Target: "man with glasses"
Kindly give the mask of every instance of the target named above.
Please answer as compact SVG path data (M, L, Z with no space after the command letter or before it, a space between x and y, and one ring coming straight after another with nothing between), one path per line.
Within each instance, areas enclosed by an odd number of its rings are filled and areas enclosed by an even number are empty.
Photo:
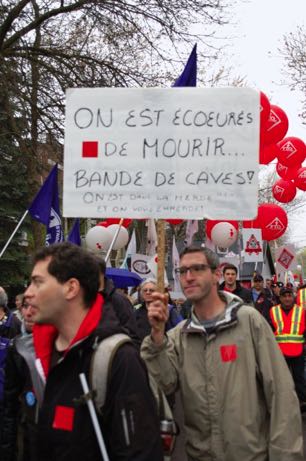
M145 338L142 347L142 354L150 371L158 380L166 394L179 388L183 404L188 461L212 460L219 461L267 461L303 461L303 443L300 413L292 379L268 323L252 306L244 305L241 299L232 294L218 291L220 274L218 256L207 248L188 247L184 250L180 257L179 273L184 294L192 303L191 318L182 322L165 336L165 326L168 316L166 301L162 294L154 292L148 310L148 317L151 324L151 335Z

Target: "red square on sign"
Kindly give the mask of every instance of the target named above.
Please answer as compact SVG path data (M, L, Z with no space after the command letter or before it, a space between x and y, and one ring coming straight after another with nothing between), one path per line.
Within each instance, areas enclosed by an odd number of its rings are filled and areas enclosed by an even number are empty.
M84 141L82 144L82 157L90 158L97 158L98 156L98 142L96 141Z
M52 427L55 429L59 429L68 431L72 431L73 429L73 425L74 419L75 409L71 407L60 406L56 406L54 418Z
M237 348L236 344L232 344L234 345L224 345L220 346L220 350L221 356L223 362L235 361L237 358Z

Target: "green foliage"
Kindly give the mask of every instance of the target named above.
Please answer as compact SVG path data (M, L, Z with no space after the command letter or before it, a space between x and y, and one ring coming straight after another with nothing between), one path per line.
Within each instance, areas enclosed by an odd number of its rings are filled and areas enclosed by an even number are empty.
M1 152L0 178L0 248L2 249L12 233L21 217L27 209L27 178L25 165L23 161L22 155L19 150L6 141L4 136L1 136L2 141L0 146ZM26 280L28 276L28 260L27 247L20 245L22 232L29 232L29 226L25 223L16 235L0 260L0 285L5 287L20 286L24 286Z
M10 132L6 109L8 96L3 81L0 85L0 247L1 251L27 208L28 183L27 178L27 174L24 156L16 141L12 132ZM7 287L23 287L28 276L28 257L26 247L20 245L21 230L13 240L5 252L0 260L0 285ZM16 124L22 132L21 122L16 120ZM25 224L22 228L23 233L27 231L27 227Z

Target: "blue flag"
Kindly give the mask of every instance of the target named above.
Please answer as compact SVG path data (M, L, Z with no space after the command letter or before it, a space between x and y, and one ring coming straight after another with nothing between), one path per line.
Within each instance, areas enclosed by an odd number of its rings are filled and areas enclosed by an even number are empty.
M46 242L46 246L63 241L63 236L60 211L59 207L58 184L58 179L57 181L58 174L57 163L52 169L33 201L28 210L32 217L34 219L45 225L47 227Z
M80 219L78 218L76 218L70 231L68 236L67 241L79 246L81 246L80 226Z
M192 87L196 86L197 80L197 44L195 44L182 73L173 84L174 87Z

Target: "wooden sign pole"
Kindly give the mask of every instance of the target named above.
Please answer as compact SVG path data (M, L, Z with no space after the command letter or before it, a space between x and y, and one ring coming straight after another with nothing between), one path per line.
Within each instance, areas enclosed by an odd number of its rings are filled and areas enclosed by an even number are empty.
M164 277L165 263L165 221L162 219L158 219L157 224L157 255L158 259L157 264L157 287L159 292L164 293L165 287Z

